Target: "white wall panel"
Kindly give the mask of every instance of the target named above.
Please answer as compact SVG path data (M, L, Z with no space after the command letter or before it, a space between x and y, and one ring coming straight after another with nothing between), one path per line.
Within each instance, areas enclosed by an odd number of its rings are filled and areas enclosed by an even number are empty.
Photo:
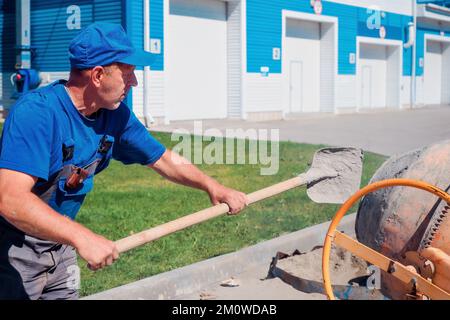
M140 118L144 118L143 105L144 97L143 93L144 89L143 90L144 80L144 74L143 70L136 70L135 72L136 78L138 82L138 86L134 87L133 86L132 92L133 110L137 117ZM154 116L151 112L149 113L153 116ZM153 97L153 94L149 95Z
M402 77L402 42L395 40L380 39L364 37L357 37L357 83L356 87L358 108L380 108L389 107L400 108L401 102L400 98Z
M337 31L338 19L334 17L324 16L288 10L282 10L282 103L283 113L314 112L335 112L335 100L337 69Z
M325 112L333 112L335 103L335 93L334 91L335 85L334 81L335 77L334 67L336 63L334 36L335 37L333 24L327 24L321 23L321 30L320 53L320 111Z
M286 66L285 71L289 81L290 94L289 95L289 112L316 112L320 111L320 77L321 73L320 64L321 51L320 30L320 25L319 23L288 18L286 21L286 27L284 55ZM299 68L292 68L293 63L298 63ZM299 99L294 99L293 94L299 95Z
M422 76L418 76L416 79L416 87L417 85L416 94L416 102L417 106L425 105L424 104L425 99L424 96L424 77Z
M282 74L271 74L267 77L263 77L259 74L253 73L246 73L244 77L243 89L246 93L244 103L246 112L256 112L277 111L281 111L282 81Z
M442 43L435 41L426 41L425 55L424 70L424 100L425 104L434 105L441 103L442 93L442 66L443 68L442 59Z
M437 104L450 104L450 39L447 37L436 35L426 34L424 44L424 71L423 76L417 78L417 106Z
M401 103L402 107L407 108L409 108L411 101L411 95L410 97L411 91L411 77L409 76L402 76L401 93Z
M336 109L351 108L356 108L357 104L356 94L355 90L356 84L356 75L338 75L336 79Z
M359 77L358 90L359 95L358 99L360 107L365 108L377 108L386 107L386 80L387 74L386 47L384 46L373 44L361 43L358 64L358 79Z
M165 117L164 102L164 92L165 94L164 85L164 72L160 71L150 71L150 89L151 87L150 96L150 114L154 117Z
M227 114L227 28L226 3L215 0L169 0L169 14L165 42L165 46L166 95L166 113L170 120L177 120L219 118L225 118Z
M150 71L150 115L153 117L164 117L164 72L160 71ZM138 81L138 86L132 88L133 104L133 110L136 115L141 118L145 117L144 116L143 109L143 103L144 99L143 92L143 76L144 72L140 70L135 71L136 77Z
M241 52L242 48L241 25L241 1L232 0L227 3L227 66L228 64L227 73L227 91L228 95L227 104L227 116L230 118L241 118L241 97L242 75L242 65Z
M399 107L400 101L401 90L398 86L400 79L399 79L401 72L401 65L400 56L398 47L391 46L386 48L387 57L386 64L387 68L386 73L386 106L392 108ZM394 90L391 88L395 88Z
M442 99L441 103L444 104L450 104L450 43L444 45L443 50L442 74Z
M68 71L61 71L57 72L40 72L41 82L40 86L44 86L53 82L61 79L68 80L70 72Z

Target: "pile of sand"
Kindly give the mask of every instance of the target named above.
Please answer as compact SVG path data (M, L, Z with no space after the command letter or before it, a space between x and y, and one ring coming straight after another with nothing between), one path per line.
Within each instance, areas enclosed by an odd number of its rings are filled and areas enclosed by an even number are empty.
M336 297L342 299L361 300L359 299L384 299L384 297L377 288L371 289L378 284L372 281L379 275L379 273L372 276L367 262L338 247L333 246L331 251L330 260L330 276L334 292ZM273 263L271 272L273 276L278 277L298 290L307 293L319 293L324 294L321 262L323 249L320 247L306 253L295 253L287 257L282 257Z

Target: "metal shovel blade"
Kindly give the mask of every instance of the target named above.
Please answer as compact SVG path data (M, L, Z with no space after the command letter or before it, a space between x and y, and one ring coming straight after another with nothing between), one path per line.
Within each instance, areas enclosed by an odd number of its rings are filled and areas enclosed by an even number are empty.
M307 177L311 177L310 181L307 185L307 194L312 201L319 203L335 203L339 204L343 203L360 188L362 169L363 152L361 149L349 147L337 147L335 148L326 148L318 150L314 155L311 167L306 173Z

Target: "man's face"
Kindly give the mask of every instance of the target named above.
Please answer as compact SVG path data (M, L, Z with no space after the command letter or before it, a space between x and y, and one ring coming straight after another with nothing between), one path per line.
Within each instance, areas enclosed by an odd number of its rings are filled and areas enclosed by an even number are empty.
M134 73L135 66L126 64L119 63L104 67L104 74L98 92L101 107L111 110L117 109L122 101L124 100L129 91L132 86L137 86L138 82Z

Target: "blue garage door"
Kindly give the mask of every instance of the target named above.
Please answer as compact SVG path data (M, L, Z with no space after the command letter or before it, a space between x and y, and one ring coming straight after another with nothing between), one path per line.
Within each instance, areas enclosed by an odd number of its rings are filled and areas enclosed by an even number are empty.
M14 70L15 60L15 50L14 48L16 39L15 36L15 1L5 0L0 0L0 39L1 43L0 50L0 72L11 72Z
M31 0L31 42L34 49L32 57L32 67L41 71L68 71L70 68L68 57L68 46L71 40L83 28L94 22L103 21L123 24L125 14L122 10L124 0L52 0L48 1L36 0Z

